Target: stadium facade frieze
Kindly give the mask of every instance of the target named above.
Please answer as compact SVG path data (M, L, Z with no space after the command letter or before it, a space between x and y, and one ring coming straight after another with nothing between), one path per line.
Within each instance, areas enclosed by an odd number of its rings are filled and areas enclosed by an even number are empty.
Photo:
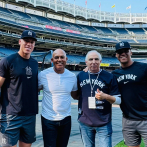
M72 15L74 17L80 17L78 16L85 18L86 20L90 19L97 20L100 22L107 21L116 23L121 22L123 22L130 23L130 24L138 22L147 23L147 14L145 13L132 13L134 14L128 13L115 13L100 11L93 10L81 7L74 4L71 4L63 1L57 0L16 0L16 2L25 2L30 4L34 6L35 7L42 7L50 9L55 11L56 12L63 12Z

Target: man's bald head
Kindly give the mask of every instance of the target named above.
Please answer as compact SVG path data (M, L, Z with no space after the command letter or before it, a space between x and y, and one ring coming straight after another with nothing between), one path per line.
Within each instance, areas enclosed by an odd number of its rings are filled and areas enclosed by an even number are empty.
M67 59L65 51L61 49L56 49L53 53L51 61L53 62L54 66L54 71L59 74L63 73L64 71L64 67L65 69Z
M53 52L52 57L53 58L55 54L61 53L65 53L64 54L66 58L66 52L62 49L57 49Z

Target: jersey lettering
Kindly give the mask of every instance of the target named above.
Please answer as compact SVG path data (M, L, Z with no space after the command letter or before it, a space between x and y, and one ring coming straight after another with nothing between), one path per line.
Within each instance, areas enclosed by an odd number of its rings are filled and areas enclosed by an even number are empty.
M93 85L97 85L101 88L103 88L105 85L106 84L102 82L94 79L91 79L92 86ZM85 85L90 84L90 80L89 79L85 79L87 80L83 80L80 84L80 87L83 87Z
M126 76L126 79L130 79L135 81L135 80L137 76L136 76L132 74L128 74L124 76Z
M118 82L122 81L123 79L124 81L124 75L123 75L118 78L117 79Z
M120 76L117 78L118 83L119 82L126 79L134 80L135 81L137 76L132 74L128 74Z

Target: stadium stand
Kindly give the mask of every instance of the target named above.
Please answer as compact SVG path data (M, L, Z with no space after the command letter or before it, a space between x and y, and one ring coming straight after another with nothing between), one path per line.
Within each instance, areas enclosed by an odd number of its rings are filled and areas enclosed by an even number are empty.
M58 24L63 28L69 28L71 26L69 24L63 21L53 19L49 18L49 20L51 20L53 24Z
M147 40L136 40L140 43L147 43Z
M14 10L10 10L9 8L9 10L12 14L13 15L19 18L29 20L32 18L30 17L25 13L18 11Z
M0 11L1 13L12 14L8 9L0 7Z
M18 24L17 23L6 18L4 19L5 18L0 18L0 21L8 24L15 25L20 25Z
M21 11L12 10L0 7L0 12L11 16L15 16L14 19L8 20L9 19L0 18L0 21L5 22L15 25L18 25L27 28L40 31L55 33L60 34L67 35L84 38L97 40L100 41L115 42L122 41L122 40L126 41L126 40L131 43L138 43L132 39L115 39L112 37L111 36L118 34L123 35L129 35L129 32L132 32L136 34L145 34L145 28L144 30L141 28L126 28L128 29L120 28L115 28L103 27L99 27L95 26L95 27L77 24L70 23L55 19L49 18L44 17L42 16L31 14L20 12ZM15 17L17 17L17 19L28 20L25 24L20 23L15 21ZM103 37L98 36L94 36L95 33L95 35L99 34L104 35ZM145 41L138 40L140 41L137 42L141 43L145 43ZM111 35L110 36L110 37L105 36L107 34ZM32 21L32 23L31 24L28 22ZM59 29L57 28L52 28L55 27L59 27ZM33 26L33 22L37 24L35 24ZM64 30L64 29L68 29L69 30ZM50 26L49 27L49 28L46 27ZM88 33L87 35L85 34ZM42 23L42 27L41 25Z
M79 64L80 62L83 63L81 62L85 63L85 56L77 55L67 55L68 59L67 63L70 64ZM0 47L0 58L2 58L12 54L18 52L18 49L12 48L8 48ZM32 57L33 57L37 60L42 62L43 58L46 53L47 52L33 51L32 53ZM118 64L119 63L117 59L113 57L114 58L110 57L103 57L102 63ZM45 62L50 62L51 58L51 54L49 53L46 57Z
M6 48L0 47L0 52L3 56L4 57L5 57L14 53L15 53L15 50L13 50Z
M118 33L118 34L127 35L128 35L128 31L127 31L123 28L111 28L111 30Z
M45 17L40 16L32 14L28 14L28 13L26 14L32 18L30 19L36 20L42 24L48 24L46 25L52 24L52 21L51 21Z
M132 32L136 34L145 34L145 31L141 28L134 28L136 29L132 28L127 28L127 30Z
M9 46L11 46L11 43L15 42L17 37L18 40L20 32L24 29L30 29L34 30L37 34L38 40L37 47L40 51L35 50L32 55L37 61L42 63L43 57L48 49L54 49L58 47L63 48L69 52L73 52L74 53L78 52L76 55L72 54L67 55L68 57L68 64L76 65L81 63L85 64L85 56L86 52L90 50L95 49L104 54L102 63L119 64L119 63L114 56L114 48L115 44L119 41L128 41L134 47L146 48L147 43L146 39L147 35L147 25L143 24L137 25L133 24L131 29L131 24L125 24L121 23L117 24L110 24L110 21L103 21L103 23L97 23L91 22L95 19L100 18L93 15L93 19L90 21L87 19L82 20L83 17L87 17L85 13L77 14L82 17L73 17L73 9L70 16L71 20L69 23L68 15L63 15L62 10L58 11L57 16L56 13L57 11L54 12L50 11L45 11L39 7L35 8L27 6L33 11L26 11L27 8L17 10L12 9L6 5L7 9L0 6L0 37L2 36L11 37L15 39L11 39ZM5 47L0 47L0 58L4 57L18 51L18 50L14 48ZM50 54L46 56L45 62L49 63L51 58ZM136 61L147 62L143 59L139 59ZM80 7L76 6L76 9L86 10ZM17 31L14 34L13 32L14 27ZM69 6L66 2L61 4ZM39 9L40 13L34 13ZM52 17L49 16L53 13L54 16ZM110 13L104 13L101 15L108 14ZM113 18L111 18L111 22L113 22ZM89 13L87 16L91 16ZM115 16L112 13L111 16ZM129 14L124 16L130 16ZM68 21L61 21L63 20L68 20ZM6 1L2 3L7 3ZM3 25L5 26L3 29Z
M80 26L80 25L68 22L68 24L69 24L71 29L74 28L72 29L80 30L83 28L81 27Z
M113 42L117 42L117 40L113 38L99 38L100 42L101 41Z
M119 41L128 41L130 43L137 43L132 39L119 39Z
M100 34L101 32L104 33L108 34L112 34L112 32L109 28L99 27L94 27Z

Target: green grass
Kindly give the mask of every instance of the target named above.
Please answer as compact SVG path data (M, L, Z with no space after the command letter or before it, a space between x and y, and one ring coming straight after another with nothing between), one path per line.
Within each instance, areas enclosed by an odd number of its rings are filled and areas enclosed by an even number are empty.
M124 143L124 141L122 141L115 146L116 147L127 147ZM145 145L143 141L143 139L140 146L141 147L145 147Z

